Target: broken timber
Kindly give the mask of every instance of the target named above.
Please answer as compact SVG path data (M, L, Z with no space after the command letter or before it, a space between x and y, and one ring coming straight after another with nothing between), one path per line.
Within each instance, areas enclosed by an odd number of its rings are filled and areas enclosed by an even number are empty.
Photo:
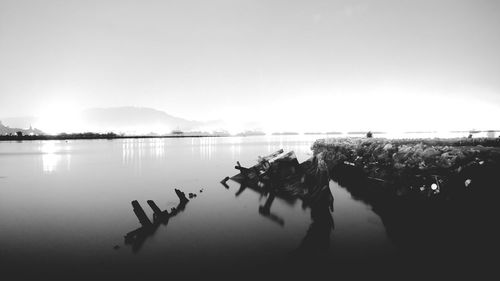
M162 211L156 204L153 200L146 201L154 213L153 218L153 222L148 218L144 210L141 206L137 200L131 202L133 210L139 221L141 227L129 232L125 236L125 244L132 244L133 251L135 252L139 250L146 238L155 233L160 224L167 224L169 219L185 209L186 204L190 201L185 197L185 193L175 188L175 192L179 200L179 204L169 212L166 210Z
M243 167L238 161L235 168L240 172L229 179L240 184L240 188L235 196L239 196L247 187L261 194L271 194L288 202L293 202L297 199L301 199L305 202L315 202L314 197L318 196L328 183L328 176L323 176L327 180L321 182L318 177L323 173L329 173L326 171L320 171L317 158L313 157L299 164L294 151L286 152L282 149L263 157L259 157L256 165L249 167ZM265 205L262 209L262 214L268 214L272 200L269 200L270 203ZM221 183L227 188L226 177Z
M139 220L140 224L144 227L147 227L152 225L151 221L149 219L145 213L143 209L140 205L137 200L135 200L131 202L131 203L133 207L133 210L135 214Z
M258 207L259 214L282 226L284 225L284 219L275 214L271 211L271 207L276 197L281 199L288 203L292 204L297 200L302 200L304 207L309 207L316 210L321 209L320 206L326 202L333 211L333 197L329 188L329 179L330 179L326 165L319 157L314 156L302 163L299 163L294 152L292 151L286 153L281 149L265 157L259 157L256 165L248 168L242 166L238 161L235 167L239 172L231 178L227 177L220 182L228 189L230 187L225 183L230 179L240 184L240 186L235 196L239 196L247 187L252 190L267 198L264 205Z

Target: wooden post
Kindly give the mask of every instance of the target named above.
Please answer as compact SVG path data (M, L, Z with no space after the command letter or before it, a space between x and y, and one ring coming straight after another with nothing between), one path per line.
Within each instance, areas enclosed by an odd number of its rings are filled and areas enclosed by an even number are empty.
M131 202L133 207L133 210L139 221L143 227L151 226L152 224L151 222L145 213L143 209L140 205L137 200L135 200Z
M240 172L245 173L247 173L251 171L249 168L247 168L240 166L235 166L235 169L240 170Z
M155 215L160 216L163 214L163 213L159 207L157 206L153 200L148 200L147 202L149 206L150 206L153 211Z
M227 189L229 189L229 187L226 182L221 182L222 185Z
M175 192L178 197L179 198L181 203L187 203L189 201L186 197L184 192L180 191L179 189L175 189Z

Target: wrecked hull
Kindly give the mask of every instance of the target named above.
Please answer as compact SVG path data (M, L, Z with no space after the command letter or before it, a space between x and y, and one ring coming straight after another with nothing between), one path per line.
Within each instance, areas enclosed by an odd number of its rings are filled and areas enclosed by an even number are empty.
M321 170L318 166L318 162L316 157L312 157L301 163L299 163L294 152L292 151L284 153L282 149L265 157L260 157L258 163L250 168L246 168L239 165L235 167L241 172L225 180L231 180L240 184L240 189L237 193L237 196L247 188L264 195L271 193L275 196L287 202L293 203L300 199L306 204L314 202L324 189L328 189L329 178L326 170Z
M136 199L131 202L133 210L141 225L142 226L127 233L124 237L124 241L126 245L131 245L133 252L139 251L143 244L147 239L155 234L160 225L167 225L170 218L174 217L184 210L189 201L186 197L185 193L175 188L175 192L179 200L178 205L169 211L160 209L153 200L147 200L148 204L154 212L153 220L151 221L147 216L144 210Z

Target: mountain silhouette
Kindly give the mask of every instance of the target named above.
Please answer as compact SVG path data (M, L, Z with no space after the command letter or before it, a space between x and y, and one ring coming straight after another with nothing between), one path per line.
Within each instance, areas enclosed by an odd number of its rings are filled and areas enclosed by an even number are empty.
M173 130L183 130L181 131L196 130L202 128L204 124L203 122L189 120L173 116L158 110L150 108L125 106L127 107L95 108L88 109L82 112L82 120L86 127L99 131L115 131L144 133L151 132L169 132Z
M21 116L17 117L12 117L0 118L0 119L4 125L13 128L28 128L32 125L36 125L38 121L38 118L34 116Z
M60 132L97 132L101 133L110 132L130 134L148 134L152 133L159 134L171 133L173 131L205 131L209 132L216 131L223 131L230 126L223 120L202 121L190 120L168 114L163 111L151 108L144 107L125 106L121 107L91 108L76 113L71 120L68 127L62 127ZM50 125L42 117L32 116L27 116L23 117L15 117L1 118L4 125L1 134L8 134L23 130L15 128L28 128L32 124L44 131L44 125ZM67 116L60 116L56 119L63 118Z
M25 135L44 135L44 132L38 129L34 128L33 129L30 125L29 129L13 128L3 125L2 121L0 121L0 135L6 135L15 134L18 132L22 132L24 136Z

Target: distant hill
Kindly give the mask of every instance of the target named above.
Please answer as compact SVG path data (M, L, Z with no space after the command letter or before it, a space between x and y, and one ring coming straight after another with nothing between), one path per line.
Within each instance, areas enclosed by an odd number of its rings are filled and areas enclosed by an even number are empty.
M29 129L13 128L3 125L3 124L0 120L0 135L4 135L15 134L18 132L22 132L24 136L25 135L43 135L46 134L42 131L38 129L30 127Z
M254 122L250 122L236 123L231 120L229 122L222 120L201 121L191 120L171 115L163 111L144 107L122 106L124 107L91 108L80 112L76 112L63 122L63 127L59 124L51 124L52 120L47 121L41 116L33 116L2 118L3 124L12 128L28 128L31 124L35 125L41 129L49 131L49 129L42 126L50 126L58 128L56 129L51 128L54 133L58 132L74 133L89 132L104 133L108 132L123 133L127 135L144 135L155 134L159 135L171 133L173 131L191 132L196 131L210 132L215 131L219 132L234 128L247 128L256 131L261 131L261 124ZM51 117L56 123L59 119L64 119L66 116Z
M248 131L242 132L237 134L237 136L261 136L266 135L266 133L261 131L253 130L252 131Z
M138 107L113 107L111 108L94 108L83 111L81 115L83 123L88 128L94 131L134 132L138 133L153 132L160 132L165 133L174 130L178 130L187 131L200 129L204 124L203 122L188 120L170 115L162 111L150 108Z
M272 135L299 135L299 133L297 132L276 132L272 133Z
M28 128L32 125L33 125L37 124L38 118L34 116L22 116L20 117L16 117L0 118L0 119L4 125L9 127L16 128Z

